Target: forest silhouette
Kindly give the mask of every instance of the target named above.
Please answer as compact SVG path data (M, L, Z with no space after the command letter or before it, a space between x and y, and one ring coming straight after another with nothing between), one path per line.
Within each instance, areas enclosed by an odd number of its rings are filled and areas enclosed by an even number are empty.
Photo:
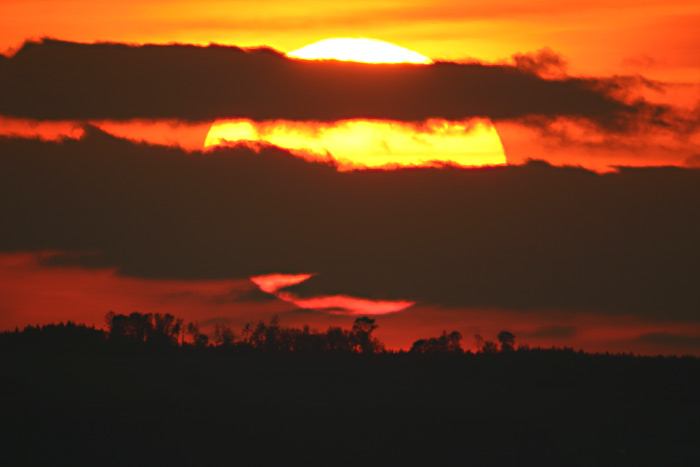
M355 319L350 330L331 325L325 332L320 332L305 325L301 328L282 326L277 315L268 322L247 323L239 333L224 324L215 323L213 336L201 332L199 322L187 322L170 314L133 312L129 314L118 314L110 310L105 316L106 330L72 322L31 326L0 333L0 349L7 351L17 350L36 351L116 351L141 350L148 351L181 350L245 352L276 354L358 354L371 355L405 353L404 351L387 351L385 345L372 334L378 326L375 319L364 316ZM429 355L466 353L462 346L463 335L457 331L443 331L441 336L417 339L407 353ZM539 351L544 349L531 349L527 344L515 346L516 336L505 329L497 335L498 343L486 340L479 334L475 334L476 354L486 354ZM553 347L548 351L573 353L571 348L558 349Z
M197 324L166 314L108 312L104 330L72 322L37 326L0 333L0 372L5 376L0 395L5 403L1 433L0 465L218 465L229 459L245 465L270 465L294 461L308 465L454 463L455 458L471 465L511 465L524 462L545 465L695 465L700 458L697 421L700 414L700 359L693 357L645 357L628 354L592 354L570 348L544 349L517 343L515 334L504 330L493 341L474 335L478 351L463 350L461 333L455 331L417 340L408 351L388 351L373 334L379 324L370 317L358 317L350 329L330 327L325 331L282 326L277 318L244 326L239 332L219 323L210 337Z
M299 328L280 325L279 316L273 316L270 322L247 323L238 333L225 324L216 323L212 335L202 332L198 322L187 322L168 313L143 313L136 311L129 314L118 314L110 310L105 316L105 329L69 321L42 325L27 326L20 330L0 332L0 352L11 353L15 351L42 352L127 352L131 351L154 352L198 351L210 352L318 355L329 354L395 355L400 354L423 355L476 355L521 353L555 353L610 357L634 357L634 354L588 354L570 347L532 348L527 344L516 345L516 335L506 330L499 332L495 341L487 340L479 334L474 335L475 350L465 350L462 345L463 337L459 331L443 331L440 336L417 339L407 352L403 350L387 350L385 346L372 332L378 327L376 320L363 315L355 319L350 330L331 325L324 333L305 325ZM686 359L700 360L687 354Z
M371 334L378 326L375 319L364 316L355 319L350 330L331 325L325 332L313 331L307 324L301 328L282 326L276 315L267 324L261 320L256 324L247 323L237 335L230 327L223 324L215 324L213 336L201 332L199 322L187 322L170 314L133 312L129 314L120 314L110 311L105 316L106 330L69 321L65 323L30 326L10 332L0 333L0 344L4 350L18 349L31 350L115 351L139 349L156 351L182 349L193 350L221 350L245 352L316 354L332 353L377 354L387 353L385 345ZM419 354L464 353L461 345L462 335L454 330L449 335L444 331L441 336L416 341L409 352ZM513 346L502 339L503 335L515 336L504 330L499 336L502 351L513 350ZM493 352L498 348L493 342L484 342L480 352Z

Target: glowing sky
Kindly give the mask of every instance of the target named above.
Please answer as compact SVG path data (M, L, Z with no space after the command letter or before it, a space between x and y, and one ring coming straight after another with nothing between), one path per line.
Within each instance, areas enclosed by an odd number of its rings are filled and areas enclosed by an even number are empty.
M7 0L0 5L0 93L0 135L19 136L23 141L0 138L5 171L0 213L7 222L0 230L0 329L66 318L100 324L105 311L173 312L211 327L219 321L237 325L282 314L284 324L348 325L355 314L381 314L380 335L391 346L408 348L411 340L451 329L486 334L508 327L534 345L570 343L592 350L700 351L698 319L685 310L693 303L689 284L696 284L697 192L693 167L700 167L700 2L694 0L590 0L581 2L497 0L479 3L454 0L299 1ZM356 59L387 50L401 65L313 62L284 56ZM138 48L145 43L269 47L279 52L197 47ZM677 300L666 315L654 300L636 301L644 294ZM46 37L83 43L36 42L15 57L23 42ZM319 41L331 38L362 39L363 48ZM200 65L172 75L185 55ZM441 164L501 166L472 170L441 168ZM429 166L395 171L353 169ZM647 167L637 173L617 166ZM94 59L109 50L109 60Z
M211 42L244 46L266 45L287 52L329 37L371 37L395 43L434 59L458 59L471 58L490 61L503 60L514 54L549 47L564 54L573 73L638 73L655 79L692 80L700 70L700 56L691 52L700 48L697 30L700 14L700 5L694 0L640 0L565 2L550 0L534 0L525 4L517 0L498 0L482 3L467 3L456 0L400 0L338 2L332 3L316 0L302 0L291 3L285 0L271 0L266 2L207 0L197 2L154 0L90 1L11 0L2 2L0 48L17 47L25 38L48 36L80 41L177 42L205 44Z
M251 279L262 291L272 294L285 301L292 303L301 308L326 310L332 314L349 315L383 315L403 310L411 306L415 302L403 301L369 300L342 295L322 296L310 298L301 298L283 288L298 284L310 278L314 274L296 274L292 275L272 274L269 275L252 277Z
M309 152L317 158L331 157L346 168L367 167L426 165L432 163L452 163L465 166L497 165L507 163L500 139L493 125L488 121L478 120L471 122L453 122L432 120L421 125L382 121L346 121L323 125L318 123L278 122L257 123L247 120L215 122L206 138L205 146L209 147L238 141L263 142L298 151L302 154Z

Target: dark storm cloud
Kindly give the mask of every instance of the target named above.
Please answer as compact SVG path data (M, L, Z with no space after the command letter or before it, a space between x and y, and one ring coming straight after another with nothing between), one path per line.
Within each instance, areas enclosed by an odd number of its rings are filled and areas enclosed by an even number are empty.
M0 61L0 113L9 116L53 120L116 119L176 119L198 121L237 117L254 119L331 120L354 118L377 118L412 121L430 118L463 119L473 117L508 119L526 116L564 116L584 118L617 130L640 115L659 111L660 107L638 102L630 106L613 98L601 80L569 78L548 81L535 74L541 68L561 65L554 53L534 57L522 56L519 66L442 63L426 66L404 65L373 65L343 62L295 61L269 49L246 50L223 46L157 45L135 46L109 43L85 44L44 40L38 43L28 42L11 58Z
M241 278L268 273L319 273L294 289L303 295L339 293L378 299L400 299L447 306L589 310L640 314L661 319L699 319L700 297L696 290L700 279L700 170L676 168L623 169L620 173L601 175L577 168L557 168L541 163L475 170L453 168L339 172L332 165L310 163L276 149L265 149L259 154L240 147L202 153L130 143L89 128L84 140L58 143L0 138L0 248L5 251L36 250L88 251L93 253L52 258L56 263L118 267L122 274L143 277L180 278Z

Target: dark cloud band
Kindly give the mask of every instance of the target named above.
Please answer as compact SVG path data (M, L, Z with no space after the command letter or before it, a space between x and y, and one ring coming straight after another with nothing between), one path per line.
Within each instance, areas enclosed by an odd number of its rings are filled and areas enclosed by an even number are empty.
M700 170L673 168L622 169L619 173L601 175L581 169L552 167L542 163L475 170L451 169L339 172L333 166L307 162L278 149L265 149L259 154L245 148L223 148L204 153L130 143L89 128L84 140L56 143L0 138L0 248L4 251L33 250L90 251L88 255L54 257L54 263L118 267L123 274L144 277L181 278L239 278L268 273L319 273L297 287L300 295L342 294L379 299L401 299L448 306L585 310L639 314L657 318L697 320L700 307L699 283Z
M108 43L82 44L48 40L26 43L14 56L0 60L0 115L53 120L117 119L175 119L199 121L238 117L255 119L330 120L363 118L417 121L430 118L461 119L476 117L507 119L533 115L581 117L611 127L617 127L641 112L650 113L643 104L628 105L613 98L600 81L569 78L558 80L546 80L521 67L472 64L439 63L428 66L404 65L375 65L341 62L295 61L269 49L246 50L225 46L155 45L136 46Z

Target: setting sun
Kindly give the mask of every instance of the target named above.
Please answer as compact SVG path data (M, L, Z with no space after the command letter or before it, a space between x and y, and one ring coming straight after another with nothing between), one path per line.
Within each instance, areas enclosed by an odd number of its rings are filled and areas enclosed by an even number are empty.
M393 168L405 166L432 166L444 164L467 166L502 165L506 163L505 153L496 129L488 119L475 119L460 121L433 119L418 123L412 123L384 120L351 119L325 123L314 121L292 121L282 120L261 122L248 119L216 121L207 135L205 147L233 144L269 144L290 150L298 155L309 158L333 158L342 170L361 168ZM288 57L299 59L350 61L377 64L409 63L414 64L432 64L432 60L416 52L385 41L362 38L332 38L320 41L288 53Z
M301 156L316 158L332 157L342 169L405 166L425 166L445 163L466 166L500 165L506 163L505 153L496 129L490 121L475 119L470 121L454 122L437 119L418 124L388 121L349 120L331 123L280 121L258 122L247 120L220 121L213 125L206 139L205 147L244 143L266 143L287 149Z
M374 39L358 38L333 38L320 41L306 46L300 49L287 53L288 57L304 59L327 59L371 63L400 63L431 64L432 60L416 52L391 43Z

